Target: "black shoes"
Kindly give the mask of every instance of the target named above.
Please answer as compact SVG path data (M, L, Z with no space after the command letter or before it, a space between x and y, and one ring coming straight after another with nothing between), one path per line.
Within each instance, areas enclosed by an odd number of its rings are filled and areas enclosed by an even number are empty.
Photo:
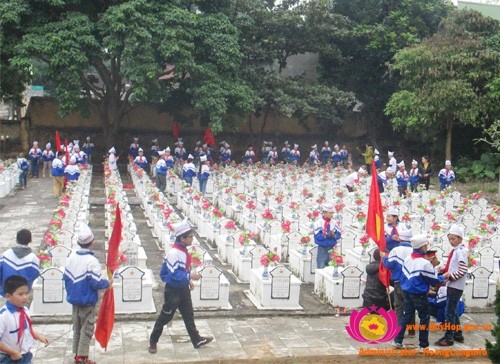
M193 343L194 348L200 348L200 347L209 343L215 338L211 337L200 337L200 339L195 343Z
M450 340L445 337L442 338L434 343L436 346L447 347L455 345L453 340Z
M463 343L464 343L464 337L462 336L455 336L453 339L454 342Z
M150 354L154 354L157 353L157 344L150 343L150 345L148 349L148 351Z

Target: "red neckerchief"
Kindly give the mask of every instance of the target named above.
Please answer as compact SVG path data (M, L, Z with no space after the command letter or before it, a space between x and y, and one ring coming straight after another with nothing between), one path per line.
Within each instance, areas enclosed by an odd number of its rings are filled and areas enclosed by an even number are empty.
M35 338L35 335L33 330L31 321L24 308L16 308L16 312L17 311L20 313L19 322L18 339L18 343L20 343L24 333L26 322L33 338Z
M418 168L413 168L411 174L412 176L416 176L418 173Z
M323 216L324 221L323 230L323 236L326 237L328 227L331 221L331 219L324 217Z
M419 250L414 250L411 255L412 259L421 258L423 258L425 255L425 253Z
M173 245L173 248L181 251L185 253L186 255L186 271L188 271L188 273L191 269L192 257L187 250L186 247L183 246L177 242Z
M455 248L453 248L450 253L448 257L448 258L445 268L444 272L448 272L449 267L455 250Z
M395 226L392 228L391 235L391 239L392 237L392 236L397 235L399 236L398 229L397 231L397 226Z

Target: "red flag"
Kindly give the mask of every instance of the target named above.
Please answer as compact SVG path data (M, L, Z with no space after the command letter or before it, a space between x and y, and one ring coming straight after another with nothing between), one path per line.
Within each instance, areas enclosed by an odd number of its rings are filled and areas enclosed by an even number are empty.
M172 129L172 133L175 138L179 138L180 134L180 126L178 122L176 121L174 121Z
M215 142L215 138L212 133L210 126L209 125L206 129L204 136L204 140L206 144L211 145L215 145L216 141Z
M367 215L366 230L367 235L375 242L381 251L386 251L386 244L384 226L384 219L382 206L378 184L377 177L377 173L374 160L372 162L371 170L372 178ZM381 282L388 288L390 281L390 271L383 265L381 260L380 264L379 277Z
M55 138L56 150L56 154L61 151L61 143L59 135L57 129L55 132Z
M109 341L114 325L115 315L114 292L111 285L104 294L101 304L96 324L95 338L100 344L102 348L107 349ZM106 262L108 278L111 278L115 270L119 269L118 254L119 245L121 241L122 226L120 209L117 205L115 222L108 246L107 262Z

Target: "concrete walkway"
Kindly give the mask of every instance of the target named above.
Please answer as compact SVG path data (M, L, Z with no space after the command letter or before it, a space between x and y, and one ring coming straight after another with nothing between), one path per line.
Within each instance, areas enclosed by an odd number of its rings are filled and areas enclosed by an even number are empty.
M311 285L304 285L301 300L306 308L305 312L287 312L259 311L250 307L250 303L240 298L239 293L246 285L235 285L235 302L231 291L230 301L234 308L232 311L200 311L195 313L196 323L201 334L215 336L214 342L197 350L192 347L180 316L176 316L170 328L166 328L158 344L158 353L153 355L147 352L148 340L156 315L123 315L118 317L108 350L104 351L93 339L90 357L100 363L164 363L187 362L235 362L239 360L250 360L254 362L323 363L343 362L400 363L400 358L379 356L371 358L358 357L360 349L391 349L390 344L369 345L356 342L347 334L345 327L349 322L349 315L336 317L334 309L318 300L312 293ZM51 196L52 182L50 178L28 179L28 189L16 190L9 196L0 200L0 252L15 244L15 233L22 228L29 228L33 234L33 249L38 248L58 201ZM37 344L33 350L35 363L73 363L71 318L41 317L34 320L36 329L54 340L47 348ZM490 332L482 330L465 333L465 344L457 344L452 349L484 349L485 338L492 339ZM489 362L486 358L467 359L463 356L448 358L430 358L421 354L411 359L417 362L441 362L452 363L473 362ZM497 320L490 309L488 313L467 313L462 316L462 323L484 324ZM439 332L430 332L430 342L434 342L443 335ZM96 232L102 234L104 227L98 228L97 221L91 218L91 227L94 223ZM163 288L160 283L154 292L160 298ZM159 266L151 265L147 264L158 276ZM405 343L418 344L418 339L405 339ZM94 181L91 191L103 190L103 186L94 186ZM161 253L158 254L152 261L161 261ZM95 182L102 183L95 170ZM162 300L155 298L157 310ZM445 353L439 347L435 353ZM97 220L102 216L97 212ZM97 200L101 197L92 196Z

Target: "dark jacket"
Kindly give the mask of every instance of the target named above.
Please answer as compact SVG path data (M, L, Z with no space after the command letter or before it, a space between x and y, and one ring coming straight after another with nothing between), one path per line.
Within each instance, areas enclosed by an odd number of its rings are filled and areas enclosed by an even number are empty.
M379 262L373 261L366 266L367 277L366 280L366 285L363 295L362 293L363 301L363 307L369 308L374 304L377 308L382 307L387 310L390 308L386 291L386 288L380 280L378 275L379 271Z

